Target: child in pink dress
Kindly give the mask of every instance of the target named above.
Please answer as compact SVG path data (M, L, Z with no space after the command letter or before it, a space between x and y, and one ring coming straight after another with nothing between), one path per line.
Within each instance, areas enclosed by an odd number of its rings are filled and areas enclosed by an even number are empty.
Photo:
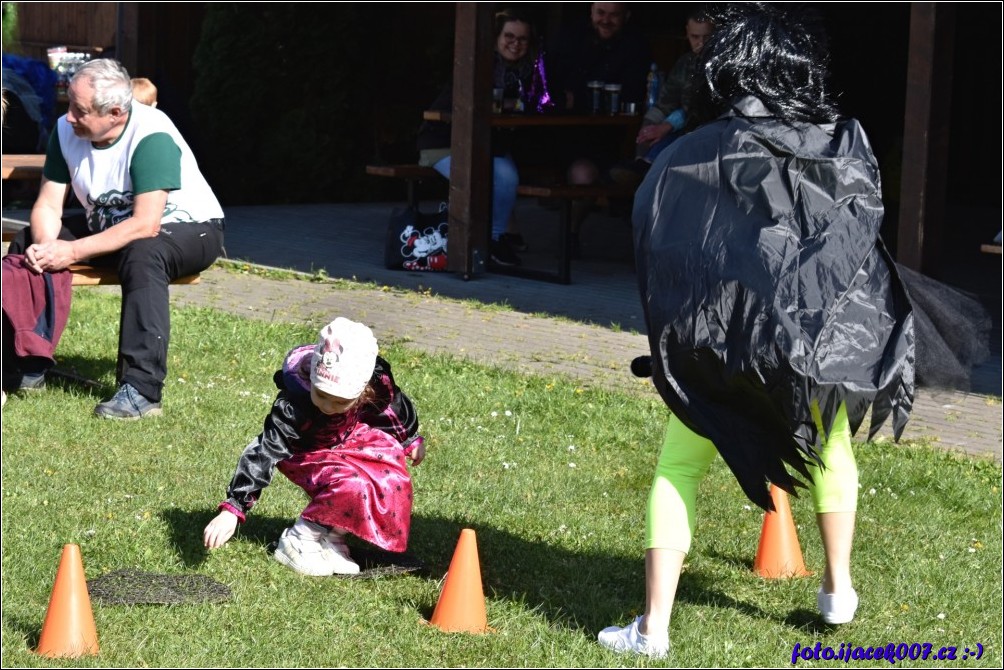
M279 391L262 431L243 451L219 513L204 529L204 543L207 548L217 548L227 542L270 481L275 467L308 494L310 501L293 526L283 531L273 557L299 573L315 576L359 573L359 565L352 559L343 537L350 533L387 551L402 552L407 548L412 502L412 484L405 457L417 466L425 457L425 445L418 433L417 415L409 398L395 384L389 363L377 355L377 342L368 326L340 317L321 329L318 344L298 346L289 352L274 379Z

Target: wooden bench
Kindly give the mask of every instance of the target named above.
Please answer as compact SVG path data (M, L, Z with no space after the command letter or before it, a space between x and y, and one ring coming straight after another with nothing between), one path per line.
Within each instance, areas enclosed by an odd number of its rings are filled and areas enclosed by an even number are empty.
M45 158L45 154L3 154L2 159L2 180L31 180L40 181L43 173L43 167Z
M2 180L41 180L45 158L45 154L3 154L2 159ZM86 264L76 264L70 266L69 270L72 274L72 286L115 285L120 284L118 274L114 269L96 267ZM3 243L9 243L24 225L4 219L2 237ZM171 284L195 284L200 282L201 278L199 273L175 279Z
M559 229L558 269L554 274L519 266L509 267L494 267L496 272L566 284L571 282L571 250L572 205L575 200L593 200L603 198L632 198L637 187L632 185L612 184L570 185L561 184L549 185L519 184L517 188L517 195L557 200L561 202Z
M72 275L71 286L120 285L119 278L116 271L111 268L95 267L88 264L73 264L68 268ZM198 284L201 280L201 275L198 273L176 278L171 284L187 285ZM7 227L6 219L3 231L3 243L9 243L19 230Z
M518 184L516 195L556 200L561 201L561 214L559 224L559 262L557 271L553 273L520 266L500 266L493 263L492 270L497 273L568 284L571 280L571 230L573 201L606 198L633 197L637 186L616 184L571 185L557 184L547 185L537 184ZM437 178L444 179L435 169L415 164L400 164L396 165L366 165L366 173L375 176L402 179L407 182L409 206L417 207L416 184L423 180Z
M424 180L437 179L445 179L434 168L413 164L397 164L395 165L367 165L365 169L367 174L374 176L402 179L407 183L407 201L409 206L417 208L418 204L417 184Z
M119 285L120 281L116 271L110 268L103 268L82 264L75 264L70 266L69 270L72 274L71 286ZM189 285L201 283L201 273L196 274L180 277L171 282L171 284L182 285Z

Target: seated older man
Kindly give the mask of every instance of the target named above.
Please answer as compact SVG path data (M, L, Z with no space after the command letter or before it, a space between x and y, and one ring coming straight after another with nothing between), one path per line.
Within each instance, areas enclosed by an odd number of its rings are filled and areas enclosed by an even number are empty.
M222 253L224 216L220 204L199 169L190 148L169 118L162 112L144 105L133 105L130 76L119 63L109 58L87 62L75 74L68 87L69 106L50 136L39 195L32 210L29 227L11 242L9 253L24 255L23 266L33 273L56 272L83 261L117 270L122 292L117 375L118 390L111 399L96 405L95 414L108 419L133 419L160 414L170 331L169 284L176 278L205 270ZM44 387L44 368L34 359L15 356L11 337L4 337L4 390ZM85 210L82 216L63 217L63 206L70 187Z

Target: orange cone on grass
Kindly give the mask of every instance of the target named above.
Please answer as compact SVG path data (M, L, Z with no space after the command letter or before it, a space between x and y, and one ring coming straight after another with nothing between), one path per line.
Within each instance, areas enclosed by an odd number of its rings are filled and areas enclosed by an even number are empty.
M447 573L440 597L429 623L447 632L484 633L488 631L485 600L482 585L475 531L471 529L463 529Z
M87 588L79 546L75 544L66 544L63 550L44 623L42 628L36 653L52 658L68 657L73 658L85 655L97 655L99 650L96 629Z
M805 567L786 491L772 484L769 488L775 511L766 513L764 518L761 537L754 564L754 570L759 576L769 579L806 576L811 574Z

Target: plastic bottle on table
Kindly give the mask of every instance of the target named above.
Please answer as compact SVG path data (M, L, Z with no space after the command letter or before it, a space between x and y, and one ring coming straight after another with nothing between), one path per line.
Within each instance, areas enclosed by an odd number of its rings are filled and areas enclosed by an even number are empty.
M658 68L657 63L653 62L650 67L650 71L647 76L647 108L651 108L657 104L661 87L662 78Z
M523 113L526 111L526 92L523 86L522 79L518 83L518 95L515 101L514 112Z

